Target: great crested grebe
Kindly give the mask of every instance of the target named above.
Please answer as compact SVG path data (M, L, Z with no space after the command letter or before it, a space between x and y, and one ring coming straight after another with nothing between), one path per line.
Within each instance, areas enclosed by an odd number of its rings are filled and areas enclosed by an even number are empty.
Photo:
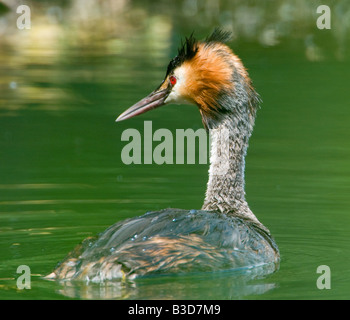
M199 43L192 35L186 39L175 58L169 63L164 81L156 90L121 114L116 121L124 120L166 104L175 103L193 104L198 106L205 127L211 135L211 150L209 176L205 200L201 210L165 209L122 221L111 226L94 239L90 238L86 239L69 254L47 278L70 280L76 279L97 282L115 279L134 278L145 274L214 271L270 265L276 270L280 258L278 248L269 231L256 217L250 209L245 198L244 181L245 157L260 100L240 59L224 43L230 38L230 33L217 29L205 40Z

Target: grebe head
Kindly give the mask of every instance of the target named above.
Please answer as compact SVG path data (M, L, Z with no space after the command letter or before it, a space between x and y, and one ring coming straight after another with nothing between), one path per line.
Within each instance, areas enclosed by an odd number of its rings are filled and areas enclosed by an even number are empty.
M159 87L149 95L138 102L121 114L115 121L125 120L148 111L167 104L192 104L197 105L201 113L204 126L209 129L215 128L226 115L234 113L237 106L244 105L254 120L255 110L259 101L258 97L251 85L251 81L240 59L223 43L230 39L231 33L216 29L206 40L199 42L192 35L186 39L175 58L171 60L168 66L165 78Z

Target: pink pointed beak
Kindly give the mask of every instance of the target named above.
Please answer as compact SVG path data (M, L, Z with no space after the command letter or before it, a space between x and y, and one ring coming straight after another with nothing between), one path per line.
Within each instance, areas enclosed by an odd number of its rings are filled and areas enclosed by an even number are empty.
M171 90L171 86L167 87L167 88L159 90L158 89L154 91L150 94L132 106L122 113L116 120L116 122L122 121L141 114L164 105L165 101L169 94Z

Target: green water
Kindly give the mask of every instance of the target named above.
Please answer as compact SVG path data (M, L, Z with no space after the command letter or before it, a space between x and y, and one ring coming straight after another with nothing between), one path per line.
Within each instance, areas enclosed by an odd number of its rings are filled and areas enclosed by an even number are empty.
M171 2L121 1L112 6L95 3L85 6L80 1L31 1L33 27L29 30L17 30L15 6L0 16L3 28L0 40L0 299L65 299L69 298L192 299L350 299L350 214L350 183L349 24L347 20L350 8L346 1L327 1L332 11L332 30L319 30L316 26L316 5L305 1L222 1L210 6L191 1ZM82 239L100 232L117 221L153 210L171 207L191 209L201 207L206 186L208 165L144 165L125 165L121 160L121 151L126 143L121 140L122 131L133 127L142 132L144 120L152 120L153 130L164 128L171 130L202 127L198 109L190 106L168 106L118 124L113 121L125 109L157 87L164 76L169 59L175 55L180 39L195 30L198 37L203 38L219 24L235 31L233 41L229 44L244 62L263 101L256 123L246 161L246 192L251 209L271 231L281 251L281 263L279 271L267 277L247 278L245 274L226 272L215 274L180 275L144 278L130 284L83 285L65 286L41 279ZM26 264L31 270L31 289L18 290L16 268ZM316 271L319 265L328 265L331 271L331 289L318 290L316 282L320 275Z

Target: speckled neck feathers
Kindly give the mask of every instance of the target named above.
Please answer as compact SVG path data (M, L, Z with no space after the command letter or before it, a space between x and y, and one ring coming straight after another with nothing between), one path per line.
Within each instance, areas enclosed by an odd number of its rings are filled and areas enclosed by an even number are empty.
M250 209L245 198L245 180L244 176L245 164L245 158L247 151L249 139L253 130L256 112L259 104L259 97L248 80L235 69L233 76L232 92L221 96L219 102L222 109L226 110L225 114L219 119L215 121L203 119L203 122L208 122L211 141L211 151L209 175L209 180L207 186L206 197L202 209L207 210L212 210L244 217L259 222Z

